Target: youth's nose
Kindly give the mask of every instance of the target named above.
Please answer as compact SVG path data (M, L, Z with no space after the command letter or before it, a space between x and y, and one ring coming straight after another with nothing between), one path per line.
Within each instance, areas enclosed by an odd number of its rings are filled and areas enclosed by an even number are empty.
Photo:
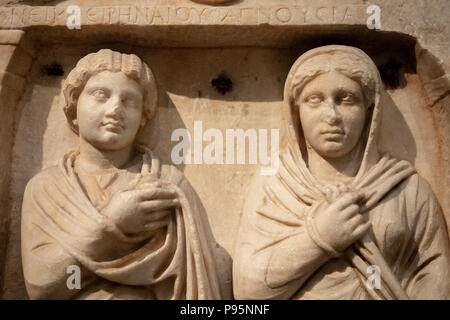
M105 115L115 119L119 119L122 120L124 116L123 113L124 111L123 104L122 100L118 97L111 97L111 102L105 114Z

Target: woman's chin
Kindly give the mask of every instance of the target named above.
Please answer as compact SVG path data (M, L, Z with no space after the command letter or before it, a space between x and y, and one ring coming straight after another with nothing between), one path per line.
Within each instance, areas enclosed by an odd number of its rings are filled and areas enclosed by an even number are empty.
M348 154L351 150L347 150L348 148L340 142L327 142L326 145L316 149L317 153L321 156L325 158L339 158L344 156Z

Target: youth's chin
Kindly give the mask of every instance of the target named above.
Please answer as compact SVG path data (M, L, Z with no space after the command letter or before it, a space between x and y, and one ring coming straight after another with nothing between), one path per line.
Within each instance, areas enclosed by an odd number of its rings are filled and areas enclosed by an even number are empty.
M91 144L99 150L112 151L116 151L121 150L129 146L134 141L133 137L130 137L115 133L111 132L107 132L100 137L98 137L94 143Z

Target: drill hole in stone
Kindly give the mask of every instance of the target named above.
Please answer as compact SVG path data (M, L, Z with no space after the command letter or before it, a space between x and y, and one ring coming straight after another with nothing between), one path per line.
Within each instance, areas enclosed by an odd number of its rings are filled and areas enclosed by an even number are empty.
M211 84L213 88L223 95L227 94L226 93L231 91L233 87L233 84L230 78L223 74L221 74L216 78L211 81Z
M43 73L48 76L60 76L64 75L64 72L61 65L57 63L53 63L43 66L42 69Z

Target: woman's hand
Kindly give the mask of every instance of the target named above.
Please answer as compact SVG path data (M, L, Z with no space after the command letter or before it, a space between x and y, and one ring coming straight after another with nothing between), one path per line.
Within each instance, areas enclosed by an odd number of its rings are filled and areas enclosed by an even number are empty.
M369 229L371 224L364 215L360 213L360 202L362 198L362 194L353 191L349 191L343 193L332 202L326 204L325 210L318 210L314 218L314 223L317 231L322 240L324 241L334 249L339 252L344 250L357 240L361 238Z

